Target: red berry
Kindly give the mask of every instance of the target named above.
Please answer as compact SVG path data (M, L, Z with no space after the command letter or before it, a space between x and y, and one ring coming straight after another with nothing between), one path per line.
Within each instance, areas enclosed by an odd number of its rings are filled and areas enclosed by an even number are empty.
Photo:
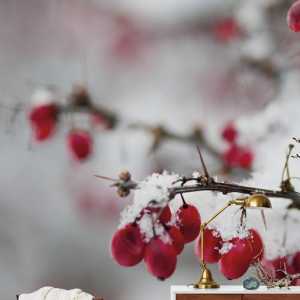
M223 160L226 166L231 167L238 167L242 168L247 169L251 168L253 161L254 157L252 152L250 149L236 145L237 144L231 144L229 148L224 152L223 156Z
M43 141L50 137L54 132L55 130L58 111L58 108L56 104L52 103L47 103L49 104L43 104L33 107L29 114L29 118L31 125L32 126L35 138L38 141Z
M297 273L300 273L300 252L298 252L294 255L293 259L292 264L294 268Z
M225 254L221 258L219 262L220 271L226 278L231 280L236 279L242 276L248 269L250 265L251 261L253 257L253 251L250 243L248 239L235 238L230 241L232 244L232 248Z
M167 244L157 237L152 239L146 247L145 252L145 263L148 271L153 275L161 280L163 280L171 276L174 272L176 268L177 258L176 252L174 248L171 244Z
M55 125L56 125L54 121L48 120L50 121L46 121L40 124L39 126L33 127L33 131L35 139L38 141L43 141L47 139L54 133L55 129Z
M175 226L172 226L167 229L168 231L168 233L172 241L172 244L175 250L177 255L181 253L184 247L184 238L180 230Z
M287 22L290 29L295 32L299 32L300 30L300 1L298 0L289 8L287 15Z
M207 227L204 231L204 261L208 263L217 263L221 257L221 255L218 251L222 248L223 241L219 233L214 229L209 229ZM195 247L195 253L197 257L201 258L201 252L200 254L201 245L200 247L201 240L200 238L196 240Z
M237 137L238 137L238 132L236 128L233 123L230 123L226 125L222 132L222 135L223 139L230 143L231 143L235 142Z
M30 120L33 124L38 126L39 124L49 120L55 120L57 116L58 110L57 105L53 103L49 103L47 104L43 104L33 107L29 115L29 118Z
M83 160L87 158L88 158L92 151L92 139L90 135L87 131L77 129L73 129L68 135L68 142L69 148L75 159L79 160Z
M216 25L214 27L214 33L217 39L221 42L228 42L239 36L241 32L239 26L234 18L228 18L216 23Z
M133 266L137 264L142 260L144 256L145 246L141 233L138 226L133 224L128 224L125 228L119 229L114 235L112 239L111 246L111 252L113 257L116 262L122 266L128 267Z
M263 258L264 254L264 245L261 237L259 233L254 229L250 229L249 232L250 233L249 238L250 241L252 246L253 258L254 261L259 261Z
M178 209L177 214L178 225L182 234L183 234L185 243L188 243L196 239L200 232L201 220L199 213L196 207L192 205L186 204L184 204Z

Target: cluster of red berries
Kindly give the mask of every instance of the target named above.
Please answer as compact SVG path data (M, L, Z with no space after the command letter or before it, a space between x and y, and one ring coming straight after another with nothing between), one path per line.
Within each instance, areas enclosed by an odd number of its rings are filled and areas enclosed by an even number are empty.
M292 255L281 256L271 260L264 260L262 261L263 265L266 269L268 271L269 275L276 279L280 279L286 276L286 273L292 275L298 273L300 273L300 252L298 252ZM292 282L292 285L300 285L300 280L298 279L297 279Z
M248 147L242 146L237 143L238 132L234 124L231 122L226 125L222 132L222 138L228 143L228 147L225 151L222 156L224 164L228 168L234 168L251 169L254 158L254 154Z
M221 273L228 279L237 279L246 273L251 264L262 259L264 254L264 247L263 242L258 232L254 229L250 229L247 236L242 238L239 237L235 237L229 241L223 241L219 232L215 229L206 228L204 231L204 241L205 239L203 256L205 263L218 263ZM200 257L200 240L195 245L195 254ZM225 247L224 255L221 249Z
M171 212L168 206L165 207L159 217L159 222L164 225L165 230L171 241L171 243L165 241L156 235L148 242L146 242L137 222L127 225L116 232L112 238L111 247L112 256L116 262L122 266L128 267L136 265L144 259L145 264L148 272L159 279L163 280L171 276L176 269L177 257L182 251L185 244L194 241L199 235L201 223L201 219L198 211L195 206L187 204L183 204L176 213L176 225L167 225L171 218ZM224 244L220 234L214 229L207 229L204 232L205 241L204 248L204 260L208 263L219 263L220 269L224 276L229 279L233 279L241 277L248 269L252 263L263 258L264 252L264 248L262 240L259 234L254 229L250 229L248 237L242 238L236 237L226 243L232 246L223 256L220 251ZM195 252L199 257L199 238L196 243Z
M299 32L300 30L300 2L299 0L294 3L293 4L288 11L287 18L287 22L290 29L295 32Z
M36 141L42 142L48 140L55 132L57 128L59 116L61 110L59 106L55 103L51 102L52 103L39 104L32 107L29 115L29 119L32 129L33 135ZM92 152L93 144L92 138L89 132L85 130L79 129L71 129L67 136L67 144L70 151L75 160L80 160L78 161L84 160L90 156Z
M177 261L177 257L182 251L185 244L191 242L196 239L200 232L201 220L199 213L196 207L192 205L184 203L176 212L176 224L168 225L172 216L169 206L165 207L160 214L157 221L163 226L165 233L169 238L166 240L155 234L147 243L144 237L137 222L130 224L118 230L113 236L111 244L111 249L112 255L115 261L122 266L128 267L136 265L143 260L149 273L161 280L163 280L171 276L175 272ZM145 208L141 214L150 213L157 213L157 208Z

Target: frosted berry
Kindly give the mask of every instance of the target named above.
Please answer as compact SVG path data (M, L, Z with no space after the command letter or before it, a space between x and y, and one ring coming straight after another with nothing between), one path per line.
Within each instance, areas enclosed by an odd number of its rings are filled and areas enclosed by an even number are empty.
M180 230L175 226L172 226L167 229L167 230L170 237L172 241L172 244L175 250L177 255L181 253L183 251L184 247L184 238Z
M228 42L236 38L240 35L241 32L239 26L234 18L228 18L226 19L225 19L216 23L213 29L214 29L214 34L217 39L221 42Z
M118 230L114 235L112 239L111 246L111 250L112 256L116 262L122 266L128 267L133 266L137 264L142 260L144 256L145 246L140 230L138 226L134 224L129 224L124 228Z
M264 245L261 237L259 233L254 229L250 229L249 231L249 235L248 239L250 240L252 246L253 254L253 260L255 261L259 261L263 258L264 254Z
M295 32L299 32L300 30L300 1L298 0L289 8L287 15L287 22L290 29L291 30Z
M29 114L29 120L31 124L31 126L33 130L34 136L37 141L43 141L49 138L54 132L55 131L58 112L58 108L56 104L52 103L47 103L49 104L41 104L33 107Z
M145 252L145 258L144 258L147 269L151 274L161 280L163 280L171 276L174 272L176 268L177 261L177 257L176 252L174 248L171 244L167 244L157 237L154 237L146 247Z
M205 228L204 233L204 241L205 239L204 248L204 261L208 263L217 263L221 257L221 255L219 251L222 247L223 241L219 233L219 232L214 229ZM195 253L197 257L201 258L200 248L201 239L200 238L196 240L195 247Z
M168 205L164 207L162 211L161 212L161 208L149 208L149 211L153 213L159 214L160 213L159 219L161 223L165 224L169 222L171 219L172 214L171 213L170 207Z
M192 205L187 204L183 204L178 210L176 215L178 223L178 225L182 234L183 234L185 243L188 243L196 239L200 232L201 220L199 213L196 207Z
M253 255L251 244L248 239L235 238L231 240L232 248L226 253L222 256L219 262L220 271L226 278L231 280L236 279L240 277L246 273L250 265Z
M73 156L76 160L84 160L88 158L91 154L92 152L92 139L89 133L86 131L78 129L75 129L69 132L67 139L69 148Z
M238 136L238 132L236 128L233 123L230 123L226 125L222 132L222 138L226 141L230 143L231 143L235 142Z
M253 163L254 157L254 156L251 150L247 148L239 146L235 144L231 144L229 148L224 152L223 157L224 164L228 167L238 167L246 169L250 169Z

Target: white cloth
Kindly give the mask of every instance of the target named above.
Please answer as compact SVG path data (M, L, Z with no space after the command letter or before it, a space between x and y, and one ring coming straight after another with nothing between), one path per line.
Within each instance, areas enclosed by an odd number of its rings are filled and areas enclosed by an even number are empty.
M22 294L19 296L19 300L93 300L94 298L93 296L78 289L67 290L50 287L44 287L32 293L28 294Z

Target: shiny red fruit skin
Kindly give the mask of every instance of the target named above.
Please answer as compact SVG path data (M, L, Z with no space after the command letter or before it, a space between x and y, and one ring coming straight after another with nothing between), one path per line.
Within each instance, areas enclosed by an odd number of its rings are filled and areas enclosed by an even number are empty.
M252 254L253 254L251 245L248 239L234 238L231 242L233 246L227 253L223 255L219 261L219 265L221 273L229 280L236 279L240 277L246 273L250 265L251 261L253 257Z
M161 280L163 280L171 276L174 272L176 268L177 261L177 257L176 252L174 248L171 244L166 244L157 237L152 239L146 247L145 252L145 256L144 258L147 269L149 273Z
M207 263L216 263L220 260L221 256L222 255L218 251L222 248L223 241L219 233L214 229L205 228L204 233L204 242L205 240L204 247L204 261ZM195 255L200 258L201 253L200 252L201 247L200 244L201 240L200 237L196 240L195 247Z
M300 30L300 1L298 0L289 8L287 15L287 22L290 29L291 30L295 32L299 32Z
M235 142L238 136L238 132L233 123L228 123L230 124L227 124L222 132L222 138L226 141L230 143L231 143Z
M254 229L249 229L249 235L248 239L250 240L252 247L253 257L253 261L261 261L264 255L264 245L261 237L259 233Z
M69 148L74 158L79 161L87 159L90 155L92 151L92 139L90 135L87 131L77 129L73 129L68 135L67 139Z
M175 226L172 226L167 229L168 231L168 233L172 241L172 244L175 250L177 255L178 255L183 251L184 247L184 238L180 230Z
M187 204L183 204L178 210L177 213L177 217L178 225L182 234L183 234L185 243L187 243L191 242L196 239L200 232L201 220L199 213L196 207L192 205Z
M145 244L144 242L138 226L133 224L128 224L125 228L119 229L114 235L111 242L111 250L112 256L117 263L122 266L126 267L130 267L135 265L139 263L143 259L145 250Z

